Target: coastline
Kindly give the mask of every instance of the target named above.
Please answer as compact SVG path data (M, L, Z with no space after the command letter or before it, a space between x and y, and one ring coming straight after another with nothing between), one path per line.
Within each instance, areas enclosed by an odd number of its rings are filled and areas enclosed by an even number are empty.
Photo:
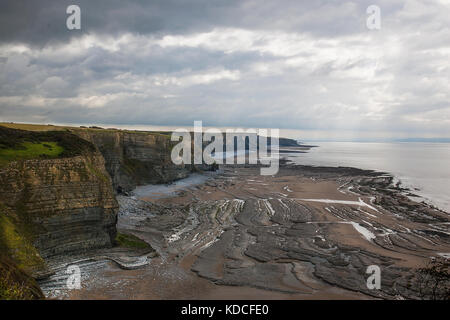
M377 142L364 143L360 142L321 142L319 147L311 149L308 153L299 155L282 154L288 159L297 164L334 167L343 166L386 172L401 182L401 187L410 189L413 194L420 196L419 202L423 200L445 211L450 212L450 195L447 191L450 187L450 172L447 167L450 160L450 148L448 143L431 143L419 142L415 143Z

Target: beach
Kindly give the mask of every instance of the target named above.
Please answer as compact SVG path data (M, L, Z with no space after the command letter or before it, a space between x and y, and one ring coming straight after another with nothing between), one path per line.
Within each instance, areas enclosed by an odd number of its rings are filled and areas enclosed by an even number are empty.
M406 195L407 191L395 185L393 177L385 173L349 168L299 166L283 162L277 176L260 176L258 167L226 166L219 173L195 176L169 185L138 187L136 194L118 196L120 207L118 225L119 231L133 234L151 245L158 253L139 268L127 270L112 262L104 262L103 267L90 270L90 276L83 281L82 289L69 291L62 297L70 299L392 299L417 298L418 293L413 285L417 269L426 265L430 258L446 255L450 252L449 217L447 213L425 203L416 202ZM367 285L367 266L376 265L381 269L381 289L372 291Z

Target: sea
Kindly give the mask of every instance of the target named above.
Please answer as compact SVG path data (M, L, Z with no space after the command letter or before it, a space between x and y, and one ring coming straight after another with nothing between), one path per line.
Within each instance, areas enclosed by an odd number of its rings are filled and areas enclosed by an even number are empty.
M419 201L425 201L445 211L450 213L450 143L401 142L395 143L361 142L311 142L303 141L303 143L318 146L310 149L307 153L281 153L280 156L286 158L296 164L320 166L343 166L374 170L391 174L400 182L402 187L410 188L413 193L420 196Z

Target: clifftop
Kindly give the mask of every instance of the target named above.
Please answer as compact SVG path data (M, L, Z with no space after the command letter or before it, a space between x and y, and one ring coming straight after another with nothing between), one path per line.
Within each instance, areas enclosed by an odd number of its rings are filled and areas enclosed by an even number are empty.
M34 132L4 127L0 125L0 166L3 166L12 161L22 160L39 159L66 158L72 157L94 152L95 148L92 144L84 140L78 138L74 135L68 132L62 131L50 131Z

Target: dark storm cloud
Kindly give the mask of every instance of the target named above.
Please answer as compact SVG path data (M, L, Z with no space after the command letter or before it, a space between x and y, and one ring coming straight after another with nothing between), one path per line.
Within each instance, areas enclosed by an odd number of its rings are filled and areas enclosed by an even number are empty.
M217 27L233 27L254 29L308 32L321 36L336 36L358 32L365 29L365 10L373 1L368 0L353 2L348 1L300 0L267 1L247 0L193 0L189 1L169 0L152 1L134 0L125 1L121 0L41 0L37 1L13 0L2 0L0 6L0 42L22 42L43 45L57 41L67 41L71 38L91 33L96 33L116 35L125 32L160 35L171 34L183 34L201 31L205 32ZM66 8L73 3L81 7L82 27L80 31L69 31L66 27ZM384 5L384 14L399 10L402 6L397 2L382 1Z

